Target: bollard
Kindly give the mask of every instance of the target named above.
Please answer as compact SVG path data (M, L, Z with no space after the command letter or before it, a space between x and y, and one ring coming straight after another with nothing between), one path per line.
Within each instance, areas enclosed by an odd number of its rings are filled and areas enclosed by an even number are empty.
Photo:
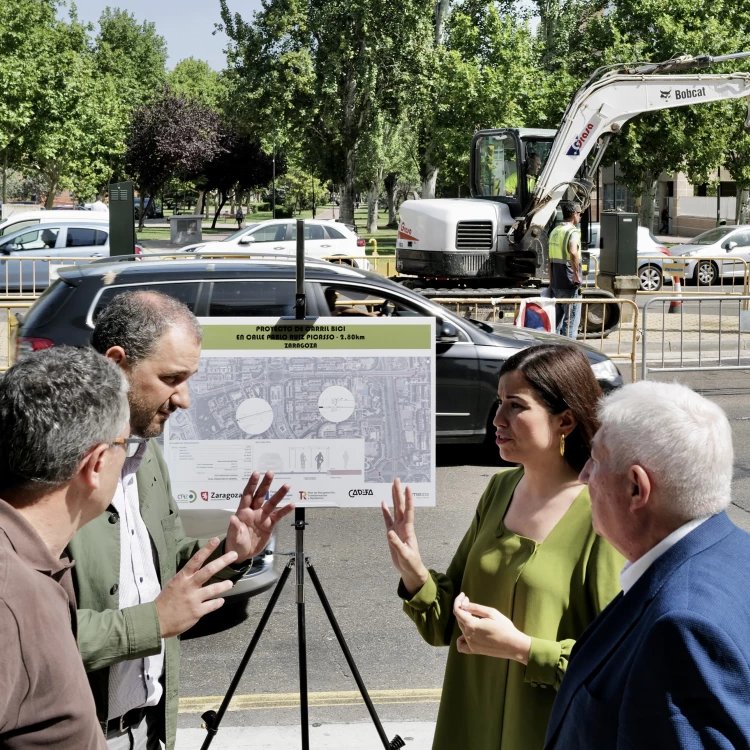
M681 311L682 304L682 300L681 296L676 296L670 300L670 303L668 313L676 313ZM676 295L681 295L681 276L673 276L673 289Z

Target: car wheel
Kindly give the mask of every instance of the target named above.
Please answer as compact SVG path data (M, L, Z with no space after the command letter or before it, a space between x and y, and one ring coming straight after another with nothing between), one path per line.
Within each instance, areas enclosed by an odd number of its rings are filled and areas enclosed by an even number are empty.
M639 279L640 283L639 287L641 291L650 292L654 292L658 291L662 288L663 280L661 269L657 266L648 264L639 269Z
M694 271L696 283L700 286L710 286L718 279L718 269L715 263L709 260L705 260L703 261L699 261Z
M348 257L342 256L333 256L330 261L331 262L343 265L354 266L354 261Z

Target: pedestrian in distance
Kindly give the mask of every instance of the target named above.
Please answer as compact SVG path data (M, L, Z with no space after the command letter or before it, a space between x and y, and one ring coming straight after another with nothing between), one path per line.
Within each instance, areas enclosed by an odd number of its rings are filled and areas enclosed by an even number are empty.
M661 222L660 224L659 233L663 234L667 234L669 230L669 219L670 219L668 206L666 204L661 212L660 217Z
M410 489L403 492L399 480L393 482L393 514L382 504L392 562L401 575L398 591L405 611L428 644L449 647L433 750L541 750L555 694L565 672L572 647L588 625L619 591L618 574L624 558L593 532L589 492L577 477L589 455L589 444L598 426L596 410L601 391L585 355L573 346L542 345L528 348L510 357L501 369L498 392L499 405L493 422L501 459L520 466L496 473L480 499L474 519L445 574L427 569L421 558L414 526L415 513Z
M236 210L236 215L235 213L236 220L238 224L238 229L242 229L242 223L244 219L244 215L241 206L238 206Z
M549 238L549 268L550 282L549 287L542 292L542 296L559 299L576 299L581 297L582 276L581 263L581 234L579 228L582 211L581 205L576 202L566 202L562 204L563 222L554 228ZM581 305L573 303L555 305L557 325L557 333L576 340L580 323Z
M99 316L92 338L92 346L120 367L128 378L132 435L147 439L125 462L108 512L76 534L69 546L78 596L79 643L101 724L111 750L158 749L160 739L171 750L175 742L178 706L179 664L179 635L194 625L201 617L220 608L225 594L268 544L276 523L294 508L276 508L290 488L285 484L266 501L274 475L252 473L223 539L199 540L185 536L176 502L172 497L168 470L156 441L171 413L190 404L187 381L198 369L203 332L188 307L170 297L152 292L136 292L117 296Z
M11 367L0 381L0 629L0 748L31 750L44 748L100 750L106 747L76 641L76 599L71 572L72 562L61 553L76 532L105 511L113 496L129 444L129 412L126 381L118 367L93 351L65 347L40 351Z
M750 572L750 535L733 525L725 512L730 503L733 462L732 429L721 408L682 385L642 381L625 387L606 398L600 410L601 427L581 479L589 484L594 528L628 559L620 577L623 591L597 618L578 641L556 699L548 731L546 748L585 750L618 749L658 750L750 747L750 594L747 583Z

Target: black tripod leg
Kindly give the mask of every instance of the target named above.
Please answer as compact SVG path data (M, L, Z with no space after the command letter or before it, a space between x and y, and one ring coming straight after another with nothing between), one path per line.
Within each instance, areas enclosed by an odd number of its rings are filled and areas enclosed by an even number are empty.
M308 680L307 666L305 604L304 587L305 561L304 550L305 508L295 508L295 557L296 579L296 593L298 628L298 648L300 692L300 713L302 750L309 750Z
M219 726L235 692L256 646L264 630L292 569L295 558L291 558L284 570L268 603L231 683L218 712L208 711L202 715L208 734L200 750L207 750L218 731Z
M308 560L307 565L310 578L316 591L350 669L383 745L386 750L397 750L405 745L404 741L397 735L392 742L389 741L361 676L356 665L328 600L313 566Z

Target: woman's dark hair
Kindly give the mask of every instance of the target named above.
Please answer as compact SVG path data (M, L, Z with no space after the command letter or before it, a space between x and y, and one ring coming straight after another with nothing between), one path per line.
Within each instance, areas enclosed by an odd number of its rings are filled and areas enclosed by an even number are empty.
M597 408L602 392L585 354L577 346L545 344L526 348L510 357L501 368L500 376L515 371L521 372L551 415L559 414L570 408L578 424L565 440L565 459L572 468L580 472L590 456L591 442L599 426Z

